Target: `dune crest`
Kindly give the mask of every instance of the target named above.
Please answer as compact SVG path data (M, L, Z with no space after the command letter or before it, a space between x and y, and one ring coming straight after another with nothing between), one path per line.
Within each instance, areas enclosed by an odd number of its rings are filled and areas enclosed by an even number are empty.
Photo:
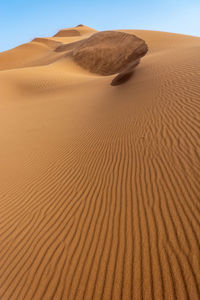
M96 30L87 26L81 24L79 25L75 26L77 27L63 29L59 31L59 32L54 35L54 37L66 37L79 36L93 33L97 32Z

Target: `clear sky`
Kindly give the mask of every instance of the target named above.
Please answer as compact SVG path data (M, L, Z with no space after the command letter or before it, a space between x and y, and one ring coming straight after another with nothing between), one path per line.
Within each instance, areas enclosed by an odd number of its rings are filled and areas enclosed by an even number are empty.
M0 52L29 41L35 37L50 36L56 33L60 29L75 26L81 23L99 30L118 29L141 29L165 31L200 36L200 0L69 0L0 0Z

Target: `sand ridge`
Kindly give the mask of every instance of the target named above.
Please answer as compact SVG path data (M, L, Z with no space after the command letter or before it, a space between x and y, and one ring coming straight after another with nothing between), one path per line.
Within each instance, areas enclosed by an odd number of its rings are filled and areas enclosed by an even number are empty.
M72 28L68 28L60 30L59 32L54 35L54 37L68 37L79 36L93 33L97 32L96 30L87 26L83 25L79 25L77 26Z
M0 89L1 93L0 108L0 270L0 299L7 300L70 299L177 300L199 299L199 268L200 224L199 220L200 206L199 116L200 110L200 42L199 38L169 33L138 30L126 30L144 40L150 49L136 69L133 76L125 84L113 87L110 83L116 75L102 76L91 73L77 65L66 51L54 51L58 45L45 40L32 42L0 54ZM78 41L86 36L60 37L62 45Z

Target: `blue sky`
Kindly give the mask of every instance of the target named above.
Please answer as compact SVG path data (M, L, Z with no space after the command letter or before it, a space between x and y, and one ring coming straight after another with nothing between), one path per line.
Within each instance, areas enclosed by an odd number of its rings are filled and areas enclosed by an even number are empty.
M21 44L27 42L36 37L43 36L50 36L56 33L59 29L74 26L81 23L99 30L116 29L141 29L165 31L200 36L200 0L109 0L70 0L0 0L0 51L6 50Z

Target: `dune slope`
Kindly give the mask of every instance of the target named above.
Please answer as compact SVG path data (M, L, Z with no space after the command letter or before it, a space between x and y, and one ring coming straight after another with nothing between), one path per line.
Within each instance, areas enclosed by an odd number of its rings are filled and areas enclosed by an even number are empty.
M55 52L58 42L63 45L77 41L92 33L80 25L80 35L62 33L52 38L39 40L0 54L0 146L0 299L35 299L89 299L198 300L200 294L199 285L200 203L199 119L200 107L200 38L161 32L130 30L125 31L147 41L149 51L143 59L130 80L123 85L114 87L109 84L116 75L102 76L93 74L77 65L65 51Z

